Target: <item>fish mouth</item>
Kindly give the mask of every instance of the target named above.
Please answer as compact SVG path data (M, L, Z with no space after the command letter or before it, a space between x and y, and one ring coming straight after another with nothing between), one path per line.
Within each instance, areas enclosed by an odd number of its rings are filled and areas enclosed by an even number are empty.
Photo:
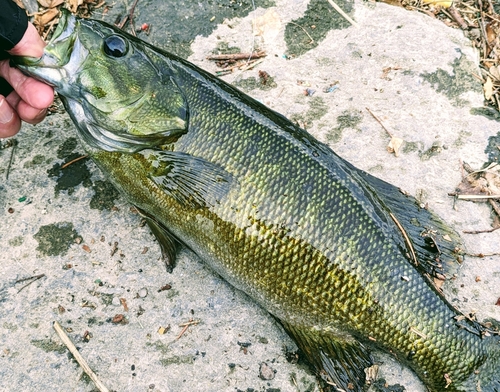
M70 73L63 68L70 63L73 56L72 55L75 51L75 44L78 40L76 34L77 21L76 17L63 8L58 25L51 39L48 43L41 58L22 56L16 56L11 59L11 63L26 74L53 86L58 87L64 79Z

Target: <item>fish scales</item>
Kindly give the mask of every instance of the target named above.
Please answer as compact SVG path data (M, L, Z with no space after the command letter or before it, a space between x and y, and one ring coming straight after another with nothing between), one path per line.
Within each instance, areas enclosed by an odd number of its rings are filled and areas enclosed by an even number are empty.
M447 302L426 274L424 267L428 243L418 237L432 224L454 237L439 219L415 206L413 199L405 197L395 188L356 169L287 119L186 61L164 52L101 22L81 20L65 14L42 60L18 59L18 66L27 73L54 84L79 131L83 144L91 157L127 199L145 215L153 231L163 239L163 250L172 257L172 244L179 242L187 246L230 283L248 294L278 319L298 344L321 378L334 390L362 390L364 383L364 369L372 364L370 349L375 348L390 352L415 371L431 391L500 391L498 337L484 338L486 328L465 318ZM56 48L70 35L75 37L71 59L63 64ZM82 75L72 80L52 74L55 62L61 70L77 68ZM419 228L413 228L405 221L414 218L426 222ZM109 52L109 39L122 46L123 51ZM434 253L429 264L440 264L441 254ZM114 66L119 77L108 71L97 72L100 67L108 69ZM414 245L409 245L401 230L407 230ZM97 85L113 91L113 100ZM116 100L128 92L133 99ZM403 219L403 229L397 224Z

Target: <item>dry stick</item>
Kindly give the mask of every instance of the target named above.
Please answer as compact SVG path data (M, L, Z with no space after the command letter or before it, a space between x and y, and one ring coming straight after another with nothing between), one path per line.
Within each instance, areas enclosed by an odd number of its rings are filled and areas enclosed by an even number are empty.
M352 25L356 27L359 27L359 25L353 20L332 0L328 0L328 1L333 8Z
M50 24L48 28L45 32L42 38L44 41L48 38L47 37L52 30L56 22L59 22L59 18L54 18Z
M498 216L499 218L500 216L500 208L494 200L490 199L488 201L493 209L496 213Z
M500 255L500 253L496 252L492 252L494 253L466 253L467 256L479 258L483 258L492 256L496 256Z
M126 15L122 21L118 26L122 30L128 20L131 22L132 26L132 30L134 37L135 35L135 30L133 22L133 14L135 10L138 0L135 0L133 4L129 13L129 14Z
M466 30L468 29L468 25L466 21L463 18L458 10L453 6L452 6L448 8L448 12L451 17L459 26L462 30Z
M66 346L82 368L85 372L95 384L99 391L104 392L109 392L109 389L103 385L78 351L77 349L58 322L54 320L53 327L59 336L62 341Z
M288 22L302 29L305 33L310 39L311 40L310 44L311 44L315 42L314 40L311 36L305 29L305 28L296 23L292 21Z
M64 169L70 165L78 161L88 157L88 155L84 155L74 159L73 160L66 163L61 166L61 169Z
M500 226L497 227L489 229L481 230L463 230L463 233L468 234L474 234L489 233L493 232L499 229L500 229Z
M393 136L389 131L384 125L380 119L367 107L366 108L366 109L374 118L382 127L387 133L392 139L393 137Z
M242 72L252 68L261 63L265 60L263 59L261 59L256 61L247 63L247 64L240 69Z
M188 322L178 325L183 328L176 338L177 341L186 331L190 325L197 325L200 321L201 320L196 320L190 319Z
M263 51L259 51L261 52L245 53L224 54L216 55L210 55L205 58L208 60L218 61L225 60L249 60L267 56L265 55L267 54Z
M12 163L14 154L15 146L16 148L16 144L15 142L12 146L11 154L10 157L6 171L6 176L5 178L6 182L8 181L10 170Z
M38 274L40 275L31 276L24 278L19 279L15 281L15 283L19 283L23 282L27 280L34 279L39 279L44 276L46 275L44 274Z
M449 194L450 196L454 196L458 199L465 200L481 200L496 199L500 199L500 195L469 195L457 194L459 195L453 194Z
M411 242L404 229L397 219L396 218L392 213L389 213L389 214L401 232L407 245L410 250L415 265L418 265L418 260Z
M235 70L239 69L242 73L243 72L252 68L259 64L261 64L264 60L265 59L262 59L258 60L251 60L245 64L240 64L224 68L219 71L216 71L216 75L219 76L223 76L231 73Z
M45 274L40 274L38 275L29 277L17 280L15 283L19 283L24 281L32 279L32 280L18 290L18 293L22 291L25 288L37 280L38 280L45 276Z

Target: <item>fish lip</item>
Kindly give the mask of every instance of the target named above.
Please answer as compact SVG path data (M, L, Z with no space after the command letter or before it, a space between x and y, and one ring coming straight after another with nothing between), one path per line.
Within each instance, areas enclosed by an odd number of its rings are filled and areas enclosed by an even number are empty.
M76 39L75 34L77 25L77 21L76 17L66 10L62 8L59 23L52 37L44 49L44 53L40 58L24 56L16 56L11 59L11 64L18 68L26 74L53 86L57 86L65 75L63 67L70 61Z

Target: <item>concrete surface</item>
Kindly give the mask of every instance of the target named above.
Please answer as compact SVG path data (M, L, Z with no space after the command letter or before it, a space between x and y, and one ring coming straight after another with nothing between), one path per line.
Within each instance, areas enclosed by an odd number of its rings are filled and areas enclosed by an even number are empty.
M83 154L70 121L65 114L53 114L38 126L23 126L12 156L12 147L0 149L0 391L92 391L96 389L62 345L51 326L56 319L66 330L101 381L112 391L245 391L318 392L315 379L304 365L287 362L285 346L294 351L294 345L272 318L243 294L235 290L210 271L190 251L182 250L175 271L169 275L158 261L159 250L150 232L122 198L114 193L94 164L84 159L62 170L61 165ZM460 32L424 15L381 4L356 2L351 13L359 28L335 25L325 28L316 20L323 33L313 36L314 12L320 2L277 0L273 8L258 8L243 17L224 21L211 32L193 40L190 61L214 73L215 65L205 59L221 42L246 52L257 46L269 54L256 69L222 77L243 87L259 85L259 70L267 72L277 85L273 89L251 89L247 93L303 125L321 141L329 143L335 151L355 165L414 194L459 231L487 229L493 224L488 205L461 201L455 204L448 195L461 181L461 160L478 170L487 159L485 150L489 137L497 134L499 123L470 111L483 105L481 86L472 75L477 73L477 54ZM500 306L494 305L500 296L500 257L467 258L456 280L445 287L448 299L465 313L475 312L479 320L490 317L500 320ZM378 376L405 386L407 391L420 392L425 390L413 374L387 356L378 357L383 363ZM470 254L498 252L500 233L462 234ZM305 35L297 40L312 47L300 56L285 32L298 24L307 27L314 43ZM366 108L378 116L393 135L405 140L398 157L386 150L390 138ZM275 371L273 380L260 379L258 370L264 361ZM147 2L138 5L138 24L152 14ZM252 35L252 20L267 15L260 27L261 35ZM26 286L19 279L44 273L43 277ZM177 338L190 318L196 322ZM167 49L158 35L148 38ZM336 15L325 8L320 15ZM156 2L155 14L163 12Z

